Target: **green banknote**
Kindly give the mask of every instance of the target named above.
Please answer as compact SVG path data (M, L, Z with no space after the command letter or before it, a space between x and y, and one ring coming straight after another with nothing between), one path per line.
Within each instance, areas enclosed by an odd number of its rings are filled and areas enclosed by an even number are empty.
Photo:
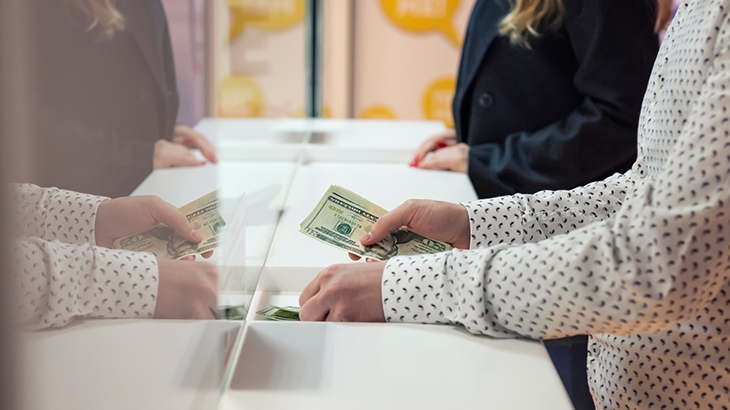
M161 258L177 259L200 254L217 249L220 244L220 236L226 224L219 212L219 200L217 191L214 191L180 208L181 212L187 217L193 227L204 237L200 243L193 243L180 236L167 226L162 225L142 233L118 239L113 244L112 248L143 252L150 252Z
M300 308L295 306L280 307L274 306L270 306L257 312L258 314L263 316L271 320L278 321L299 321L299 314Z
M248 309L246 305L230 305L228 306L219 306L218 309L217 319L224 320L245 320L248 313Z
M402 227L374 245L364 246L360 243L360 239L370 231L379 218L386 214L386 210L342 187L332 185L314 209L300 225L300 232L322 242L332 246L363 257L381 260L386 260L396 256L438 253L453 249L449 244L422 236Z

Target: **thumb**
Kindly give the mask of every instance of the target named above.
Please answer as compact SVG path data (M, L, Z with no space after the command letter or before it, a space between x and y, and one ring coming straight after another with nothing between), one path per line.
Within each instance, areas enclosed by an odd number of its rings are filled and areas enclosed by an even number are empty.
M386 237L392 232L404 226L408 226L408 224L411 220L415 211L412 201L408 201L381 217L372 228L369 234L365 235L361 240L362 245L371 245L380 241Z
M155 220L164 224L170 228L176 233L187 240L198 244L203 238L201 234L194 230L190 223L183 213L172 205L158 198L150 205L150 211Z

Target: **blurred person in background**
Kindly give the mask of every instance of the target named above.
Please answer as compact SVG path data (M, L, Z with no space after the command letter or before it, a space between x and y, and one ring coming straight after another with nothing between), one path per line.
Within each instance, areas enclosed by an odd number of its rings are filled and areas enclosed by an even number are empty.
M467 173L480 199L517 193L532 193L546 189L569 189L628 170L636 157L636 137L641 101L659 47L657 32L664 28L671 13L671 0L478 0L472 11L463 48L455 94L452 104L455 128L428 140L419 148L411 165L424 169L435 169Z
M38 171L30 183L113 197L128 195L155 169L172 167L201 165L205 163L194 155L190 148L198 148L209 162L217 162L215 150L205 137L186 126L175 125L179 102L169 32L161 0L35 0L34 6L38 21L37 86L42 114L41 136L38 146Z

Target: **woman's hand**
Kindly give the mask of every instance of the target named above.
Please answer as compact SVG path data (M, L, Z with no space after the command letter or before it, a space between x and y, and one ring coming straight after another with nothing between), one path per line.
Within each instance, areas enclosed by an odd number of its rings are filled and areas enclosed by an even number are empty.
M419 167L421 163L428 154L437 150L452 146L457 143L456 136L456 131L453 129L449 129L439 134L432 137L423 142L416 152L415 156L409 166Z
M215 149L209 140L204 135L185 125L179 125L175 127L172 141L175 143L180 144L188 148L196 148L200 150L205 158L212 163L217 163L218 161Z
M170 260L158 258L159 283L154 317L161 319L215 319L217 312L217 267L207 263Z
M464 173L468 173L468 161L470 146L464 143L458 143L460 144L453 145L438 149L425 159L418 164L417 167L422 169L437 170L443 170Z
M177 208L155 196L138 196L134 197L122 197L101 202L98 208L95 223L95 240L97 245L109 248L116 239L143 232L153 228L162 223L172 229L178 234L191 242L198 243L202 240L202 235L195 231L185 216ZM202 254L207 258L211 256L213 251Z
M176 167L181 167L200 166L205 164L205 162L198 159L191 150L183 145L165 140L158 140L154 146L153 169L162 169Z
M404 203L379 219L370 232L361 239L362 245L372 245L383 239L391 232L404 226L414 232L429 238L446 242L458 249L468 249L470 244L470 223L466 208L461 205L438 201L424 200L409 200ZM354 260L361 259L357 255L349 254L350 258Z
M157 141L154 146L153 169L161 169L174 167L195 166L205 165L205 161L201 161L195 156L191 150L193 148L199 149L208 160L212 163L218 162L214 147L206 137L189 127L182 125L175 126L172 142L162 139Z
M381 286L382 274L387 262L375 262L377 263L337 265L325 269L304 289L299 299L301 308L299 316L302 321L336 321L359 322L385 322L381 298Z

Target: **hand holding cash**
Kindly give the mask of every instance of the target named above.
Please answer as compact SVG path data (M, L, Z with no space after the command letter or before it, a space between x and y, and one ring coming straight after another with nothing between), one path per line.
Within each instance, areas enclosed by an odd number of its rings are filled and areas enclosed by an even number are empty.
M217 192L212 192L180 208L181 212L196 232L202 236L202 240L198 243L192 242L180 235L167 225L160 225L141 233L116 239L111 248L142 252L151 252L159 258L179 259L213 251L219 246L219 238L225 226L225 222L218 212L219 206L219 200Z
M380 241L371 245L366 246L361 243L361 239L372 230L376 222L388 212L384 209L344 188L337 186L331 186L312 212L300 225L300 232L324 243L362 257L384 260L403 255L412 255L444 252L453 248L447 243L422 236L402 226L393 230Z

